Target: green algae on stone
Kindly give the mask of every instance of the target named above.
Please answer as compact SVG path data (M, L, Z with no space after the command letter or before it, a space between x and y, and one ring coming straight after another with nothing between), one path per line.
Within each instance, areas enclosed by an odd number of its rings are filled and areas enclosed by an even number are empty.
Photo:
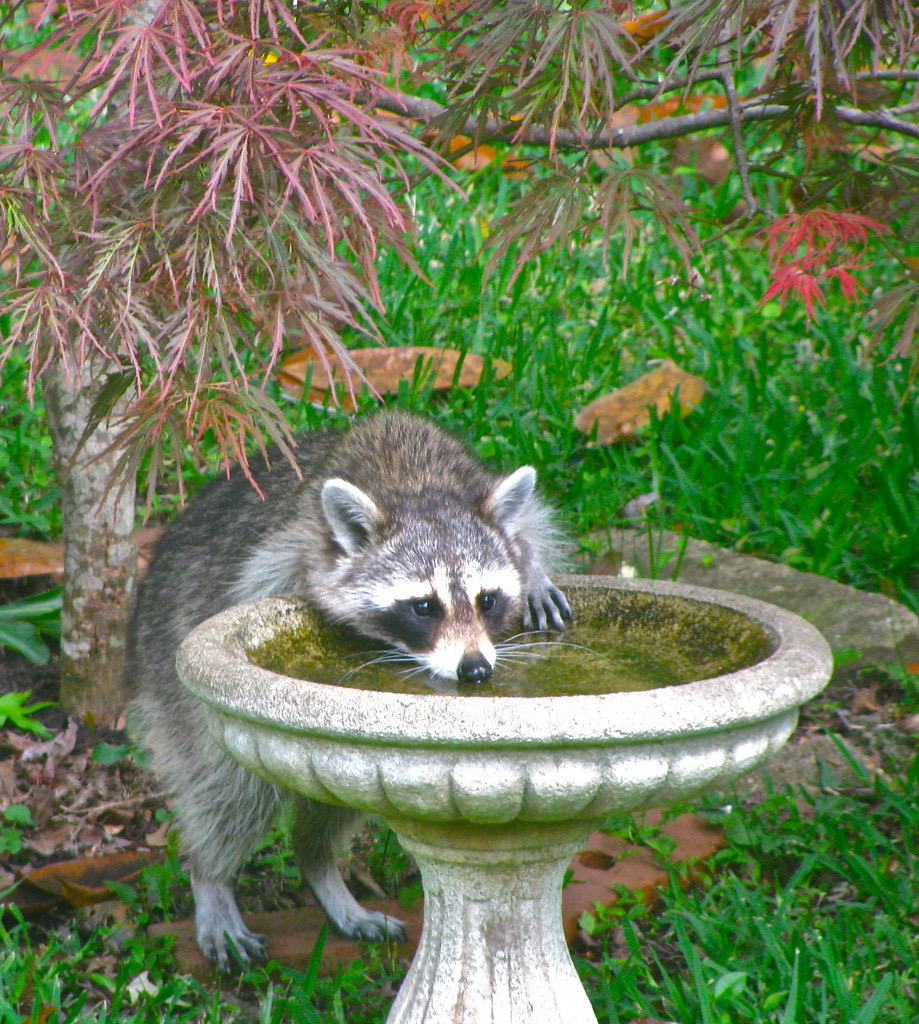
M532 697L648 690L703 679L743 669L765 658L774 648L773 640L765 630L742 613L707 602L645 592L596 588L586 584L565 587L574 612L574 622L566 634L526 634L499 644L496 670L486 683L464 684L434 677L407 657L340 627L323 623L307 607L270 641L249 650L249 660L272 671L320 683L361 689L420 694L441 693L482 696Z

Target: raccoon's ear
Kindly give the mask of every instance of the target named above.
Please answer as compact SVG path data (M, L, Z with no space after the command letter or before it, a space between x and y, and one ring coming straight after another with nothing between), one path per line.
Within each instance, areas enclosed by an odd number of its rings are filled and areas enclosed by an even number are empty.
M486 509L500 527L513 531L519 517L529 509L536 482L536 472L533 467L523 466L497 483L486 501Z
M369 543L384 519L382 512L366 493L343 479L331 478L324 482L321 493L321 498L324 515L336 541L348 555L355 554Z

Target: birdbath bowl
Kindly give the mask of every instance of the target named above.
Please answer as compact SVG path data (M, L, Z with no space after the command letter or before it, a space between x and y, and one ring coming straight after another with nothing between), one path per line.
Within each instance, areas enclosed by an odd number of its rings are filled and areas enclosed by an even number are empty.
M382 815L420 866L424 891L424 923L418 950L389 1015L388 1024L596 1024L596 1018L567 950L561 921L561 889L570 860L609 813L668 806L742 775L780 750L796 725L799 707L824 687L832 669L828 647L815 628L787 611L752 599L676 583L573 576L559 580L575 611L575 627L564 640L597 648L585 661L579 648L549 645L542 657L511 656L506 690L500 664L488 688L436 693L429 677L405 677L391 665L385 671L393 686L421 692L366 689L356 665L371 659L341 647L295 599L271 598L229 609L194 629L177 658L181 679L207 705L209 725L221 747L258 776L310 798ZM605 665L618 650L633 662L652 664L650 677L630 681L625 692L610 692ZM316 649L309 680L267 668L305 646ZM540 692L542 674L552 677L548 695Z

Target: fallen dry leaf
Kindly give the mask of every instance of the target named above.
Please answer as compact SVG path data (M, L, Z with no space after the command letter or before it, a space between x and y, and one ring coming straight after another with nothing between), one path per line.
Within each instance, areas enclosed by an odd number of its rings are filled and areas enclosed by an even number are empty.
M15 801L18 793L17 776L13 766L9 761L0 761L0 806L4 807Z
M723 108L727 102L724 96L716 94L699 94L697 95L672 97L643 104L639 109L639 123L670 117L678 113L689 112L696 113L706 108L711 109Z
M135 539L138 555L138 574L140 579L144 575L156 544L164 529L163 525L138 529L135 533Z
M376 391L383 394L397 393L400 380L413 380L419 360L425 381L433 374L433 390L445 390L453 386L472 387L479 383L485 366L485 359L480 356L455 350L424 346L404 346L355 349L350 351L350 357ZM354 406L347 391L344 371L336 364L332 369L331 377L311 346L292 353L282 362L279 369L279 381L286 390L297 395L301 394L311 368L309 400L324 401L333 388L343 408L352 410ZM491 359L491 367L495 379L501 379L511 372L512 366L503 360Z
M596 444L611 444L631 435L650 422L649 407L654 407L660 417L670 411L672 398L677 397L682 415L686 415L700 403L707 389L703 379L682 370L672 360L666 359L658 366L629 384L591 402L575 416L575 427L585 433L591 435L596 425Z
M592 870L603 871L608 871L612 869L616 862L616 858L609 852L591 848L587 848L578 855L579 861L583 866Z
M704 180L713 185L720 185L726 180L732 170L732 160L729 150L716 138L683 138L675 139L671 147L672 161L675 167L693 167Z
M143 868L162 859L162 853L155 851L133 850L65 861L47 865L30 872L24 879L29 885L62 899L74 906L80 906L112 899L112 894L109 883L129 883L137 878Z
M631 845L624 839L601 832L592 835L585 849L574 858L571 865L571 877L563 892L563 922L566 938L570 944L576 936L582 914L594 911L596 905L612 906L618 901L620 888L628 889L650 906L657 902L660 889L669 884L669 873L657 854L647 847ZM661 825L661 833L675 841L676 845L666 860L671 864L686 862L703 862L724 845L723 832L698 815L684 814ZM655 824L661 820L661 811L653 811L644 816L646 824ZM699 875L691 872L686 875L687 884Z
M78 74L82 61L81 55L75 50L69 50L64 47L38 47L27 56L11 62L7 73L17 78L28 80L37 80L57 83L70 79ZM30 21L34 29L38 29L39 21L34 12L41 9L41 5L33 3L27 5Z
M525 178L529 174L533 161L523 158L507 157L502 160L501 167L502 175L507 178L515 180L519 180Z
M33 575L57 575L63 573L63 544L13 538L0 538L0 578L7 579L18 578Z
M497 154L495 148L488 144L474 146L471 139L461 134L451 137L448 148L451 155L450 160L456 167L466 170L476 170L488 165L496 159Z
M50 739L46 741L30 743L21 749L20 758L23 762L45 760L47 774L53 775L57 763L73 751L77 740L79 725L77 719L71 717L66 728L56 734Z
M41 826L33 836L28 836L22 840L23 847L43 857L48 857L65 850L72 843L75 826L69 822L59 822L53 825L48 824L48 819L42 822L40 818Z
M169 840L169 831L171 826L169 822L164 822L156 829L148 833L143 837L146 844L155 848L165 848Z
M672 12L666 9L660 9L640 14L637 18L620 22L620 27L640 43L648 42L668 26L673 16Z
M15 538L0 538L0 579L12 579L35 575L62 576L64 569L63 543L38 541ZM135 534L135 541L138 547L139 566L144 570L153 546L164 528L158 526L139 529Z

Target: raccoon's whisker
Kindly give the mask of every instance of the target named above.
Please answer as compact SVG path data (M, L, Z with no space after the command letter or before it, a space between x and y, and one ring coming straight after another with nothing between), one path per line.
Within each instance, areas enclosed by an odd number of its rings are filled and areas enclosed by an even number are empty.
M597 657L603 658L611 662L615 660L612 656L602 651L598 651L586 645L564 640L551 640L532 641L524 643L517 641L512 637L497 646L499 654L505 657L513 657L513 652L519 652L519 657L524 657L530 653L539 653L534 651L535 648L558 647L565 647L585 651ZM515 636L524 636L532 634L518 634Z
M505 638L501 643L506 644L517 642L520 638L529 637L544 637L545 635L543 631L535 630L526 630L511 635ZM548 640L540 640L541 643L548 643L553 642Z
M361 663L366 665L393 660L398 653L388 649L374 650L362 651L358 654L351 655L356 658L370 655L370 659Z
M406 662L411 660L408 656L399 651L388 649L383 649L378 651L362 652L376 655L368 660L364 661L350 669L341 677L340 682L344 683L357 673L374 665L391 663Z
M587 650L593 650L584 645L568 640L546 638L545 631L533 630L527 630L510 635L501 641L501 645L526 646L537 646L552 645L578 647ZM520 642L525 638L529 637L538 638L524 643Z
M549 641L534 641L524 642L517 641L513 642L504 642L499 645L502 649L513 650L527 650L533 648L548 646L553 642Z
M537 648L550 647L555 645L559 641L547 640L531 640L526 643L517 640L512 642L507 640L497 645L500 650L509 650L528 651Z
M399 671L399 676L404 679L407 679L413 676L421 675L429 671L425 665L415 664L417 665L412 666Z

